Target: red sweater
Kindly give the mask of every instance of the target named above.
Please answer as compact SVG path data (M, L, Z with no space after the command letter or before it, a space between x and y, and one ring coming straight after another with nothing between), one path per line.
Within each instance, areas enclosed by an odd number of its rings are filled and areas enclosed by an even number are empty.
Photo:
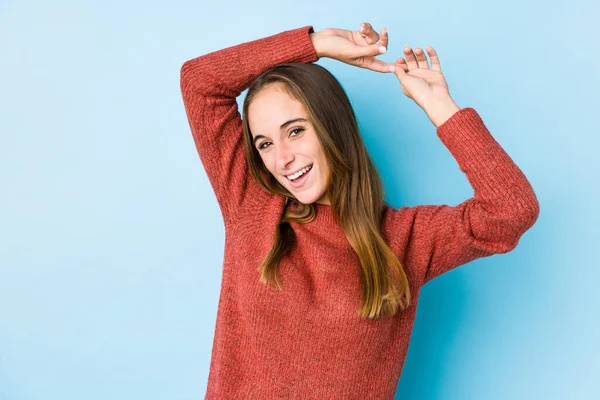
M456 206L434 205L394 208L386 206L381 227L382 233L404 267L410 284L412 303L404 312L380 321L361 319L357 314L361 302L360 269L357 257L340 227L335 224L330 205L316 204L318 216L309 224L290 223L297 237L297 246L284 257L279 269L283 292L260 283L257 267L268 253L274 241L275 230L284 208L284 198L264 191L250 174L244 152L241 117L235 99L267 68L285 62L311 63L319 60L309 36L313 26L305 26L203 55L185 62L181 69L181 91L194 142L223 216L226 236L222 280L206 399L392 399L401 374L415 317L420 288L435 277L473 260L514 249L523 233L533 225L539 215L539 206L532 187L522 172L492 136L474 108L462 108L437 129L437 135L454 157L474 189L474 196Z

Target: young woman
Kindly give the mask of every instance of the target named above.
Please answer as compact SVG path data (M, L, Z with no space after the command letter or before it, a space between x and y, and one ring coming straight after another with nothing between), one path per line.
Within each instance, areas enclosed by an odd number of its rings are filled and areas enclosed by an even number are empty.
M421 48L404 47L404 56L391 65L375 58L387 50L388 35L384 28L379 35L368 22L357 31L327 29L317 32L309 25L186 60L181 69L181 90L194 141L224 219L226 238L221 290L206 399L271 399L278 398L393 399L406 355L421 286L434 278L474 259L514 250L522 234L532 226L540 213L537 199L528 179L494 139L473 107L460 109L452 100L435 49L426 47L432 65ZM415 101L429 116L441 141L448 148L474 189L474 196L457 206L425 205L395 209L385 204L381 179L363 144L353 109L340 83L325 68L313 63L323 56L377 72L396 74L403 93ZM235 98L248 88L241 116Z

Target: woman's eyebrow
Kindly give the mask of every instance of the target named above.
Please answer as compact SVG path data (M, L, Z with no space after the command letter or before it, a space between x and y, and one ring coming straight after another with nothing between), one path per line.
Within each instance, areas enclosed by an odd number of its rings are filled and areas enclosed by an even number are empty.
M295 122L306 122L308 121L304 118L294 118L285 122L280 126L280 130L282 130L289 125ZM253 141L255 145L256 143L256 141L260 139L267 137L262 135L258 135L256 136L255 136Z
M296 118L291 120L290 120L284 123L280 126L280 130L282 130L288 125L295 122L306 122L308 121L304 118Z

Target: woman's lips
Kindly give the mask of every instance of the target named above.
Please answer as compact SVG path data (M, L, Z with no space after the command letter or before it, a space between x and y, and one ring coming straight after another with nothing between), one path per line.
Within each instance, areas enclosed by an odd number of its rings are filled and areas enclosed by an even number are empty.
M288 182L293 186L291 187L297 188L301 187L306 181L308 176L312 171L313 168L311 166L311 169L298 178L293 181L292 181L288 179Z

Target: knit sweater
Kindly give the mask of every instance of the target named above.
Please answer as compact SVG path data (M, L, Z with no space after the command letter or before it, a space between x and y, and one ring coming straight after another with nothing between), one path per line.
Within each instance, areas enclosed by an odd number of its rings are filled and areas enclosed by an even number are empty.
M241 118L236 99L262 72L275 65L288 62L311 63L319 59L310 39L314 27L306 26L209 53L187 61L181 66L181 89L186 113L195 145L219 206L225 225L225 244L222 279L206 395L207 399L393 399L407 352L420 290L425 283L454 268L479 258L510 251L516 247L520 238L537 220L539 207L534 191L523 173L491 135L474 108L461 108L435 131L455 159L474 189L474 196L456 206L434 205L394 208L386 204L381 224L382 235L400 261L408 278L412 301L407 309L382 320L361 319L358 314L362 295L359 260L340 226L335 223L330 205L316 203L317 218L308 224L291 223L298 244L280 262L279 274L283 291L259 282L258 267L270 250L285 204L285 197L266 192L252 177L245 157Z

